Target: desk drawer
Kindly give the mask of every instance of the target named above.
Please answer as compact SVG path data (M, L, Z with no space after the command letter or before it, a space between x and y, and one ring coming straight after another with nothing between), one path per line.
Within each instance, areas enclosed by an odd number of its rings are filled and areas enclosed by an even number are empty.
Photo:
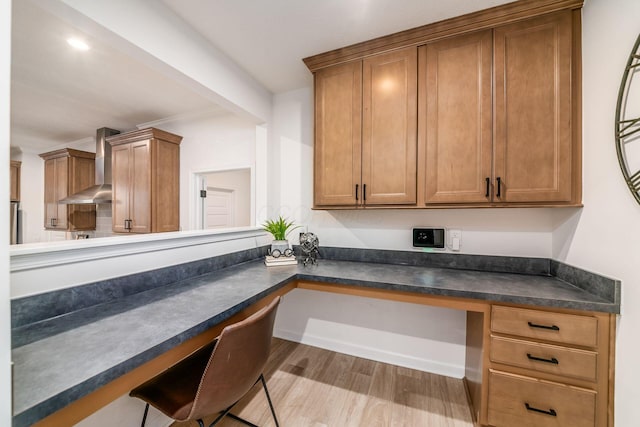
M518 308L499 306L492 306L491 331L521 336L538 340L545 340L562 343L593 347L597 346L597 318L589 316L574 315Z
M489 397L488 420L491 425L497 427L595 427L595 416L596 392L594 391L495 371L491 371L489 377Z
M595 382L597 378L597 352L582 350L553 345L532 342L508 338L491 336L490 357L493 362L501 363L533 370L586 380Z

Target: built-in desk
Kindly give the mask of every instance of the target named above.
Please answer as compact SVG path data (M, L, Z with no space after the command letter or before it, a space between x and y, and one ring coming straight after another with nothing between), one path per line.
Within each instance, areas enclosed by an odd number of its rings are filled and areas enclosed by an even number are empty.
M592 425L612 427L613 389L613 366L615 313L619 312L620 283L559 264L550 267L551 275L533 275L409 265L398 265L356 261L320 260L317 266L292 266L268 268L258 259L161 286L14 329L14 426L41 425L71 425L135 387L214 338L225 325L245 317L260 308L275 295L282 295L297 287L301 288L461 309L468 312L467 333L466 381L475 414L484 425L490 419L507 419L502 407L515 390L526 388L561 395L568 390L577 390L593 413ZM551 358L545 351L561 351L559 359L568 353L587 367L577 372L554 371L552 366L557 364L518 359L518 353L540 358ZM580 287L565 280L575 277L589 283ZM521 322L534 324L533 333L522 329ZM577 331L586 338L572 343ZM547 371L538 369L535 363L542 363ZM562 336L554 336L558 327ZM558 417L566 415L558 408ZM613 290L602 290L613 285Z

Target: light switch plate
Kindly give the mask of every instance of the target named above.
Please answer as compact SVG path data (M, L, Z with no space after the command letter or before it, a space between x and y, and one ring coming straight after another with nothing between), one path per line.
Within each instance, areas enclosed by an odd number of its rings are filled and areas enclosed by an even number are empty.
M450 244L449 245L451 250L454 251L459 251L461 246L461 230L449 230L449 240Z

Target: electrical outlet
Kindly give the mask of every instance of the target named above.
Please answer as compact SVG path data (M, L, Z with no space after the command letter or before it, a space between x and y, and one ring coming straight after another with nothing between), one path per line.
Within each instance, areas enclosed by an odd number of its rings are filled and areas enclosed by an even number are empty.
M461 243L461 230L449 230L450 246L451 250L454 251L460 251Z

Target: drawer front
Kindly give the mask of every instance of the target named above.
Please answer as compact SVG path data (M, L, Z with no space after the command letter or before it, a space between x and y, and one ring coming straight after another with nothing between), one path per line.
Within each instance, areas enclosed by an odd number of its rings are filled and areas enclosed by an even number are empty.
M595 413L596 395L595 391L504 373L497 371L491 371L489 377L489 391L488 420L491 425L497 427L595 427Z
M546 340L561 343L593 347L597 346L597 318L589 316L574 315L518 308L499 306L492 306L491 331L541 340Z
M548 373L592 381L597 381L597 352L582 350L553 345L532 342L501 337L491 336L490 356L491 361Z

